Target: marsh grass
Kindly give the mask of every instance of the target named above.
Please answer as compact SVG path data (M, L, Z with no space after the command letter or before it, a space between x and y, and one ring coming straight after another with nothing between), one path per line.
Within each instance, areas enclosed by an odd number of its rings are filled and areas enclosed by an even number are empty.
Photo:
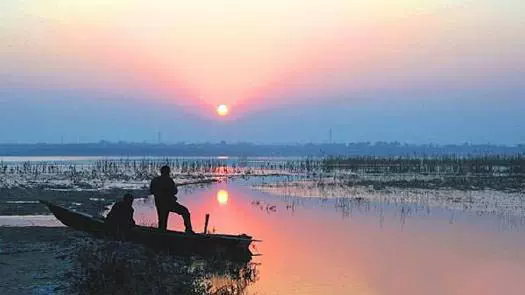
M77 294L202 294L206 294L207 289L201 274L189 270L188 263L181 259L176 259L170 256L154 252L144 247L125 242L111 241L100 242L100 241L87 240L79 246L73 257L73 269L70 275L71 281L71 292Z
M27 200L22 197L34 191L40 196L51 192L59 201L72 199L68 196L74 192L81 199L101 196L108 199L106 203L114 201L122 190L132 190L138 197L146 194L150 178L157 175L158 168L166 164L171 166L176 183L202 181L201 185L182 186L182 193L188 193L213 181L240 178L260 177L261 183L258 188L265 191L294 196L329 197L355 196L364 190L368 198L376 192L387 197L400 199L399 192L413 192L411 201L422 199L431 200L431 204L459 207L482 212L502 212L523 215L524 209L522 195L525 191L525 155L503 156L490 156L374 157L277 158L255 159L182 158L106 159L91 161L34 162L0 163L0 190L4 187L9 200ZM99 210L101 202L88 202L82 206L94 211ZM13 204L5 204L6 211L12 211ZM471 192L477 192L472 197Z
M240 264L224 261L208 261L196 260L190 257L176 257L163 252L156 252L148 248L128 242L108 240L104 241L87 238L80 241L72 255L72 270L67 276L70 283L68 291L73 294L124 294L128 295L143 294L181 294L238 295L245 294L247 287L258 279L257 265L252 263Z
M375 173L405 173L428 174L438 174L443 175L447 174L460 175L513 175L522 176L525 172L525 155L504 156L493 155L489 156L478 156L474 157L464 156L406 157L327 157L322 160L322 165L327 172L336 169L351 170L356 172Z

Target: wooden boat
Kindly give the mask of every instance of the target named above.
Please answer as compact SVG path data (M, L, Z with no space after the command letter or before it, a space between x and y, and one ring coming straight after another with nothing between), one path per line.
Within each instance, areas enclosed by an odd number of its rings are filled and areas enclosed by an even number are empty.
M247 261L251 258L252 254L249 248L250 244L256 241L250 236L244 234L240 235L212 234L188 234L184 232L172 231L162 231L155 228L140 226L136 226L128 230L119 233L118 238L133 242L139 243L154 248L168 251L171 253L179 255L197 255L205 257L222 259L243 260ZM40 203L45 204L58 220L65 225L81 231L87 232L99 237L105 237L116 238L117 236L105 223L103 219L96 218L88 214L74 211L40 199Z

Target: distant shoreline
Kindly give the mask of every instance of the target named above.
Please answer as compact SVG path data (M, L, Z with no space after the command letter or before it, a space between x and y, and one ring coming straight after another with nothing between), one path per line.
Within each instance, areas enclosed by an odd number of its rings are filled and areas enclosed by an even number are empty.
M476 145L472 144L452 145L441 145L429 144L423 145L380 142L372 143L318 143L296 144L264 144L242 143L183 143L171 144L131 143L120 142L116 143L105 142L97 143L59 144L36 143L32 144L0 144L0 157L21 157L36 156L43 157L48 156L79 157L218 157L222 156L239 157L313 157L336 156L444 156L448 155L459 156L506 155L525 155L525 143L513 146L501 145Z

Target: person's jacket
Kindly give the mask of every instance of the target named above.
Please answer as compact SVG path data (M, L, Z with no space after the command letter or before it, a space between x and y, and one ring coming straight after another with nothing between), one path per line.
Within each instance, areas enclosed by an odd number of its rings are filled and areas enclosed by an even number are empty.
M126 203L119 201L113 205L113 206L106 219L106 222L112 225L123 227L130 227L135 226L135 222L133 218L134 209Z
M173 200L178 192L177 187L172 178L168 176L159 176L154 178L151 182L150 187L150 192L154 195L156 200L161 201L168 201Z

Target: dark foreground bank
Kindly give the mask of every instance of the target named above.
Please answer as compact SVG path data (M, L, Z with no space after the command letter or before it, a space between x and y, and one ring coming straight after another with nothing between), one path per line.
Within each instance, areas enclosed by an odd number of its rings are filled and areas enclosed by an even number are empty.
M200 261L194 258L171 256L161 252L156 252L136 244L108 240L94 239L83 233L65 228L27 227L0 227L0 294L211 294L242 294L248 285L257 279L255 265L247 263L242 265L222 261L218 262ZM216 284L217 278L228 278L229 284Z

